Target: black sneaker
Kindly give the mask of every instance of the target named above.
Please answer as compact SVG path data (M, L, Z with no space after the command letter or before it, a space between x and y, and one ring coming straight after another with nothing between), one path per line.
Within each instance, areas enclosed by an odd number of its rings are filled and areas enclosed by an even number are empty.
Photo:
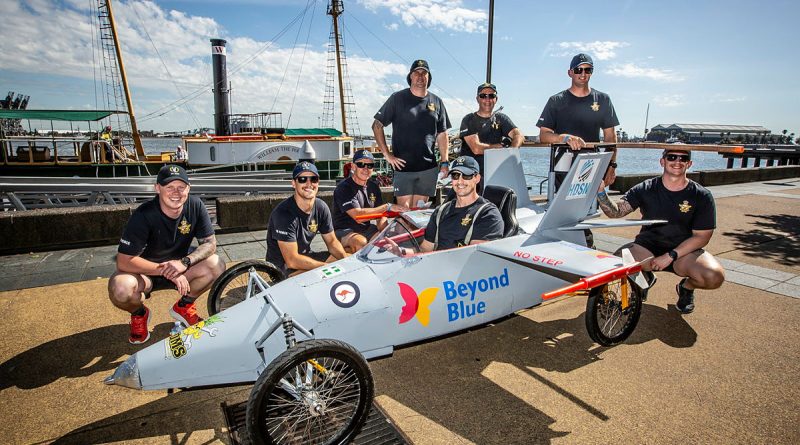
M683 285L688 278L683 278L676 287L677 292L679 297L676 305L676 309L680 312L684 314L688 314L694 311L694 295L693 290L689 290L683 287Z

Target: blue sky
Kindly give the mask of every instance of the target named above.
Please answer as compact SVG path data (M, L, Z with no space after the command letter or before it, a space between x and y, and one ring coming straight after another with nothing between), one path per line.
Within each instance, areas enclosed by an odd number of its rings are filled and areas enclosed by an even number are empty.
M586 1L556 2L495 0L495 13L492 81L499 86L500 104L526 135L539 134L535 124L548 97L570 85L566 72L571 55L585 51L594 57L596 70L589 85L611 95L623 129L634 136L643 134L646 107L650 104L649 128L656 124L691 123L762 125L779 134L783 128L800 135L797 39L795 28L800 7L793 1ZM161 131L213 126L209 38L227 38L229 78L233 86L233 112L242 112L283 111L283 123L293 127L318 126L322 114L329 21L324 1L257 0L223 1L188 0L144 2L115 0L114 7L140 128ZM488 1L454 0L345 0L344 26L352 87L361 131L367 133L375 111L391 92L404 87L409 64L416 58L428 59L433 75L432 91L444 99L454 127L475 108L475 87L485 79L488 17ZM92 0L5 0L4 36L0 41L0 90L32 95L30 108L96 108L90 17ZM278 33L307 8L308 13L278 39ZM175 102L187 94L197 98L176 108Z

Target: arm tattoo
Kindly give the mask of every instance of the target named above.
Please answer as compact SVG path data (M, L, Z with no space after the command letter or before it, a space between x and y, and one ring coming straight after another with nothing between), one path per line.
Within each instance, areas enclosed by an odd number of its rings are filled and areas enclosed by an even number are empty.
M604 214L610 218L619 218L629 214L634 210L629 203L624 199L621 200L617 206L607 194L600 194L598 197L599 206L600 206Z
M207 258L214 254L216 251L217 243L215 235L210 236L205 238L198 239L199 246L189 255L193 265L194 264Z

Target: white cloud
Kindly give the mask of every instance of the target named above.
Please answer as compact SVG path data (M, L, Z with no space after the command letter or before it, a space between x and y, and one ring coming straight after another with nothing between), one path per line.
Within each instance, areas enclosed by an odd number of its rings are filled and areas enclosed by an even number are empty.
M562 57L573 56L578 53L582 52L587 53L595 59L600 60L606 60L611 59L617 56L616 50L629 46L629 43L617 41L595 41L593 42L562 42L552 43L548 45L547 52L550 56L557 57Z
M684 78L671 70L667 70L637 66L632 63L612 65L606 72L611 75L629 78L648 78L654 80L671 82L684 80Z
M687 104L686 97L682 94L662 94L664 95L659 95L653 98L654 105L665 107L675 107L682 106Z
M210 92L212 80L210 37L221 37L228 41L228 73L232 86L233 113L249 113L267 111L283 111L283 125L316 126L323 106L327 52L325 47L283 47L273 43L266 52L267 42L231 35L213 19L165 9L151 2L115 2L115 17L136 112L140 118L164 108L187 95L198 96L189 103L201 126L213 126L213 98ZM0 73L63 77L69 85L94 83L92 47L95 32L90 22L91 12L85 0L70 0L66 3L42 0L24 1L4 2L5 13L14 18L3 25L4 38L0 40ZM368 134L374 113L394 88L405 88L406 84L389 86L389 82L405 77L407 68L399 64L350 55L348 59L349 73L361 131ZM171 130L197 128L188 107L182 106L163 115L139 123L142 129ZM59 91L61 103L76 104L72 108L82 107L94 93L91 86L89 91ZM38 108L52 107L56 99L40 90L23 92L31 95ZM58 39L52 36L52 29L59 29ZM178 83L179 93L173 83Z
M399 24L395 22L384 26L387 29L393 31L397 31L399 28Z
M462 0L396 0L389 2L382 0L358 0L364 7L371 10L388 9L391 14L400 18L406 26L418 26L424 28L432 28L468 32L485 32L488 24L488 13L482 10L464 9Z

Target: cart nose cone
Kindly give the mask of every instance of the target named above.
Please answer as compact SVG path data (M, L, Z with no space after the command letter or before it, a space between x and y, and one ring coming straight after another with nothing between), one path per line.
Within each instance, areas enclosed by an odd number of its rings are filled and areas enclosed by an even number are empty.
M137 361L137 355L135 354L130 357L115 370L113 374L105 379L104 383L108 385L117 385L134 389L140 389L142 388Z

